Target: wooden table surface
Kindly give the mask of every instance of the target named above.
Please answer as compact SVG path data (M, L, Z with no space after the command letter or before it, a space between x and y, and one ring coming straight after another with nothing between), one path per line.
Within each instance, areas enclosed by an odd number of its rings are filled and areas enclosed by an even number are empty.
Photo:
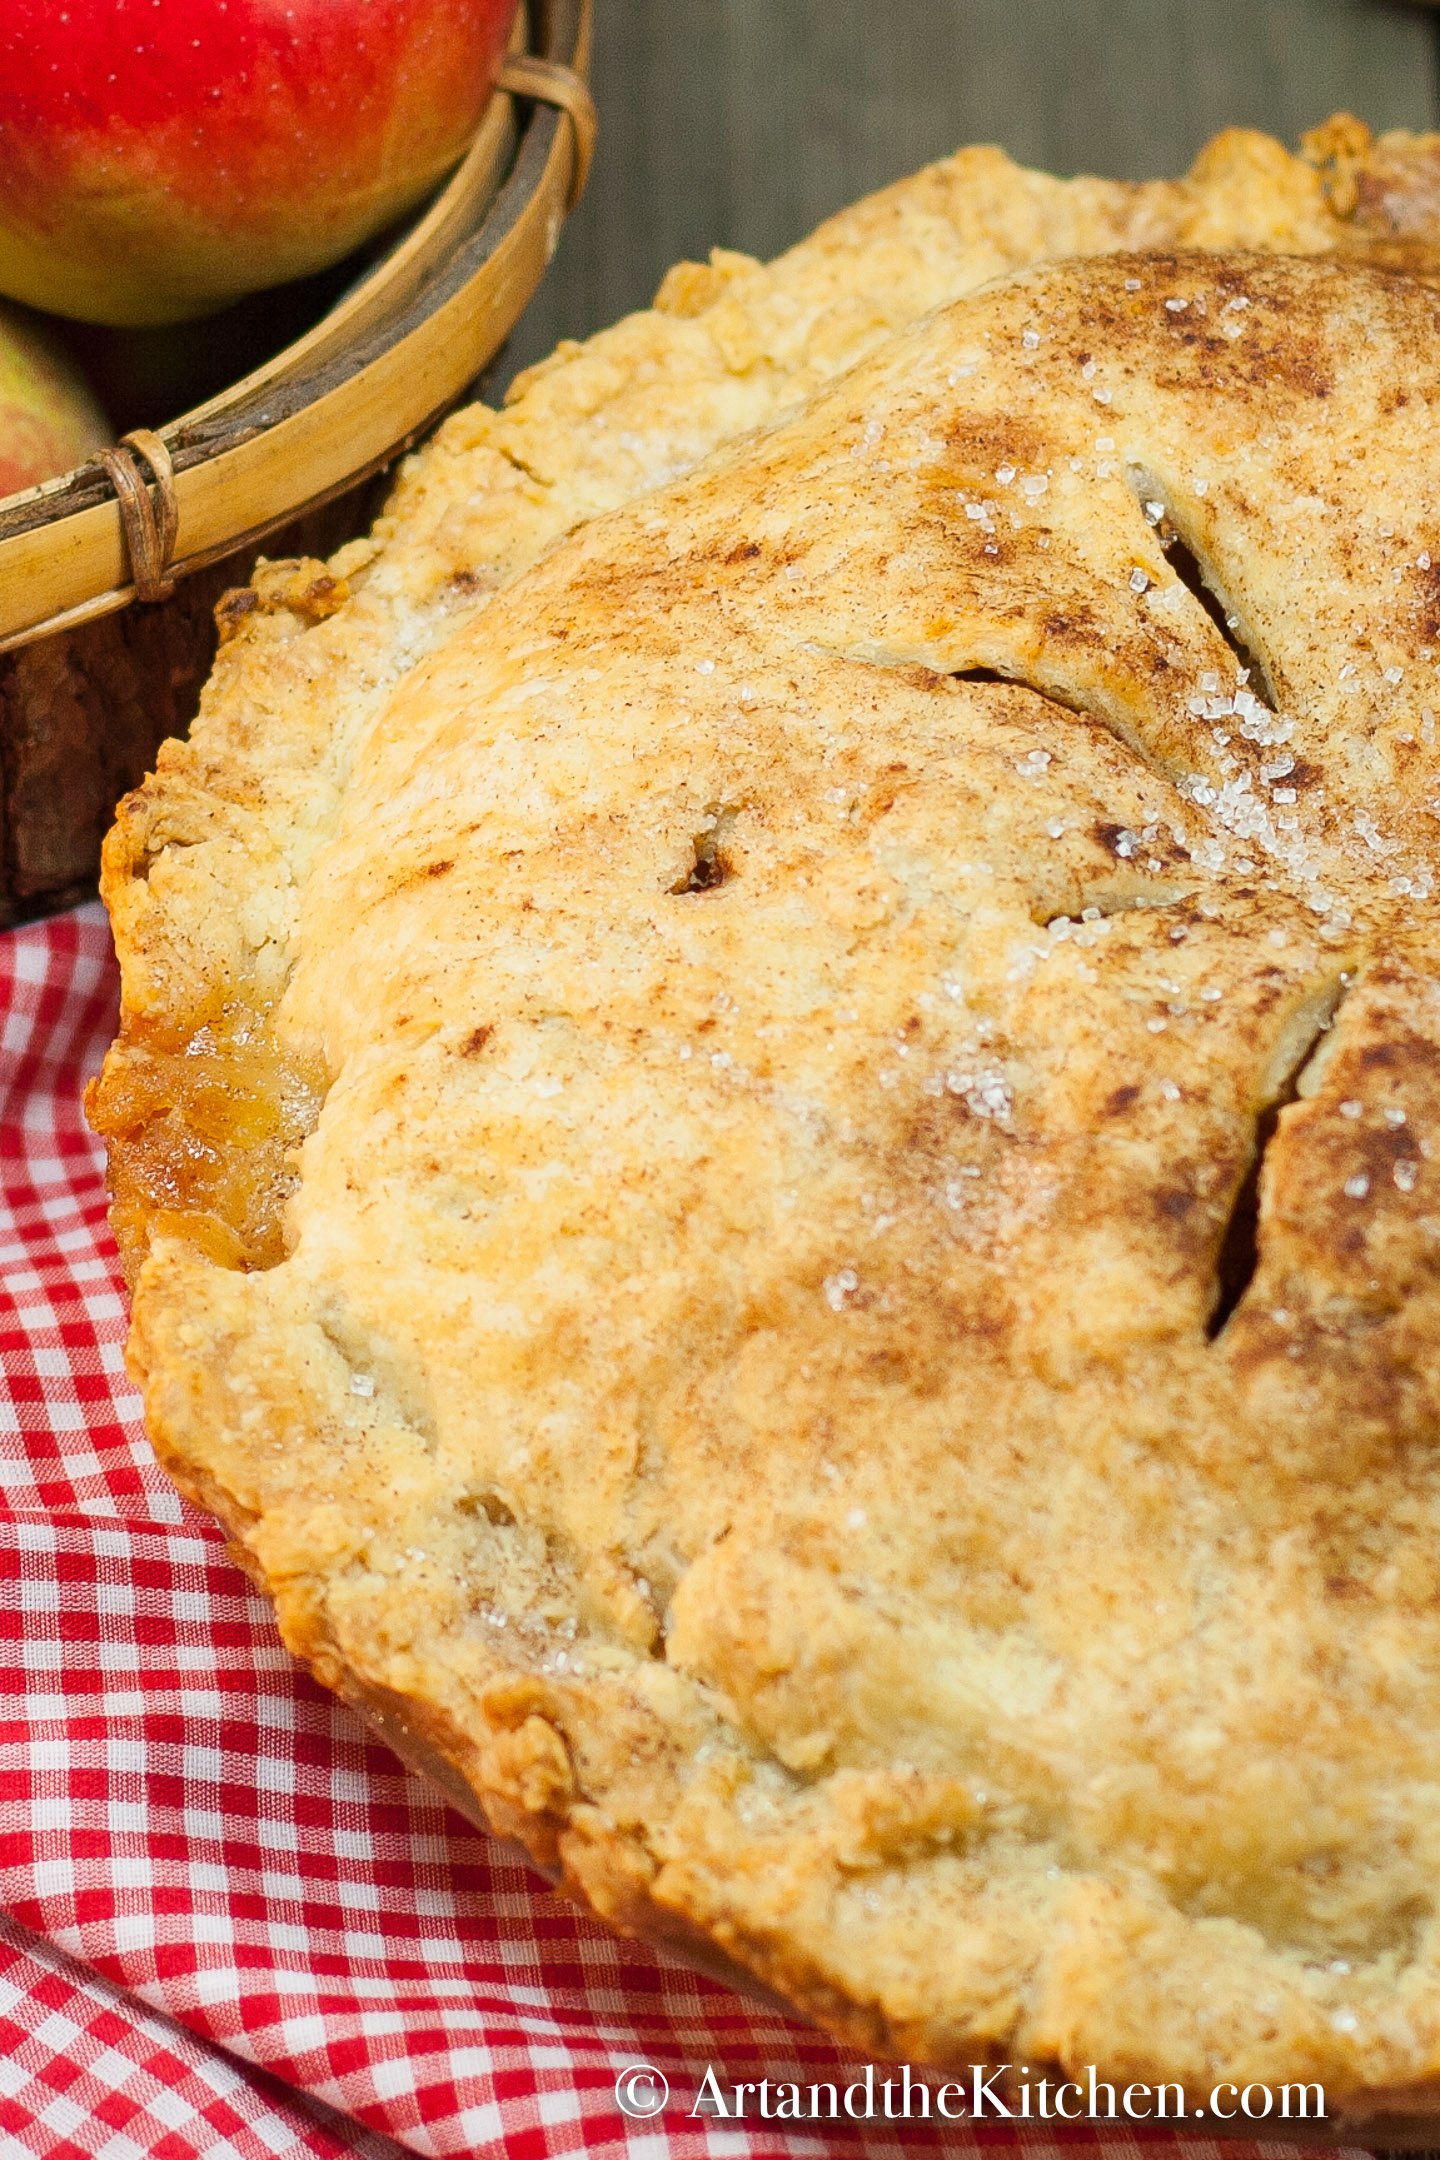
M1440 15L1394 0L596 0L595 84L603 132L587 199L571 223L550 275L507 352L505 374L546 352L560 335L581 336L648 301L666 266L720 243L769 256L791 243L833 209L968 141L995 140L1019 159L1065 173L1086 169L1132 178L1180 172L1207 136L1232 121L1263 127L1289 140L1337 108L1348 108L1375 126L1440 126Z

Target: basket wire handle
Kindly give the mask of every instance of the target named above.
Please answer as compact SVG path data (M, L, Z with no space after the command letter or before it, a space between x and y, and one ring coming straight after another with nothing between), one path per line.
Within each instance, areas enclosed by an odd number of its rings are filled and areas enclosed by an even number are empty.
M498 87L514 94L557 107L569 116L573 128L574 154L567 211L573 211L583 194L591 167L598 130L598 114L591 92L581 77L567 66L537 56L515 55L505 60L496 79Z
M169 598L175 583L167 574L178 530L178 512L171 455L163 440L150 429L136 428L123 437L118 447L100 450L95 456L110 478L117 497L136 596L144 602ZM153 478L153 494L140 469L142 458Z

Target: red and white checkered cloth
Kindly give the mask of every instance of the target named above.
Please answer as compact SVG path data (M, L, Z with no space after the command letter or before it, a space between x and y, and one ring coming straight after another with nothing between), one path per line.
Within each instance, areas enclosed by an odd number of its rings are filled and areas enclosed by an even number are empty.
M689 2116L707 2062L724 2079L850 2080L856 2069L821 2038L604 1933L456 1817L286 1657L264 1602L227 1558L219 1532L182 1502L153 1462L122 1362L125 1305L106 1223L101 1158L79 1103L113 1028L116 976L102 913L91 907L0 937L0 1565L0 2062L0 2155L96 2160L442 2155L500 2152L516 2160L627 2153L643 2160L754 2160L833 2153L883 2160L934 2144L953 2151L1020 2144L1019 2128L999 2122L929 2134L921 2124L848 2126L829 2136ZM675 2101L660 2120L627 2123L614 2102L616 2073L640 2061L665 2073ZM1138 2151L1142 2133L1082 2125L1027 2133L1025 2152ZM1247 2160L1291 2150L1185 2139L1185 2160Z

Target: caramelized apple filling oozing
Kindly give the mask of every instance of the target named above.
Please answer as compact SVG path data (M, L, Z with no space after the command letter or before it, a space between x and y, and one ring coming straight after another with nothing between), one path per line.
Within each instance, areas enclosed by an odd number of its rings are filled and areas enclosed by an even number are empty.
M153 1235L181 1235L222 1266L246 1270L269 1268L284 1256L283 1220L286 1201L296 1181L298 1145L313 1128L326 1085L320 1061L295 1059L277 1047L267 1010L232 1000L195 1019L188 1032L130 1020L88 1095L87 1109L92 1124L108 1143L113 1225L127 1276L133 1282Z

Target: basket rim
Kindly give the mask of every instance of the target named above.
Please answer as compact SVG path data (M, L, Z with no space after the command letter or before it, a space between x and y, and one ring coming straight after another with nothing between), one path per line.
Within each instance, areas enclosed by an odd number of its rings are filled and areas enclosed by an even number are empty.
M559 242L577 152L565 113L497 86L470 152L450 181L362 280L298 340L225 392L156 430L172 459L180 525L169 573L179 579L245 547L371 476L417 440L460 397L508 335ZM89 464L0 504L0 653L123 607L135 598L119 505L104 469ZM527 52L585 75L589 61L591 0L522 0ZM392 306L386 273L404 256L404 275ZM426 230L440 243L431 260L415 242ZM220 498L232 484L232 514Z

